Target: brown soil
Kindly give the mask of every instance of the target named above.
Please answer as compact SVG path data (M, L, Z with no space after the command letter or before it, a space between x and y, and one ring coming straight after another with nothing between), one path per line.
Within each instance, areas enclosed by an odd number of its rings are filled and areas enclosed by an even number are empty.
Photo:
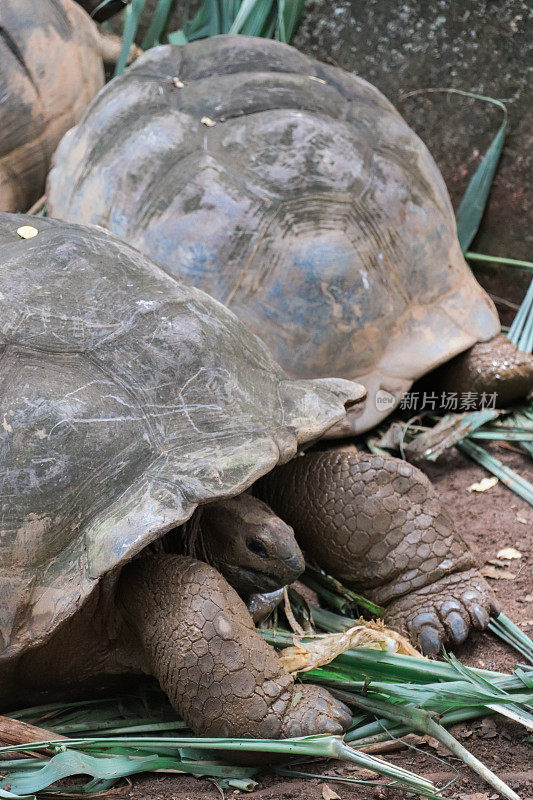
M480 564L496 559L498 550L511 545L523 554L521 559L512 561L506 569L517 576L513 579L490 579L491 583L505 613L533 637L533 554L531 546L533 526L533 508L500 483L484 493L467 492L469 485L487 476L486 472L453 448L435 464L419 463L433 481L464 535L477 553ZM522 742L525 730L499 716L481 722L465 723L455 729L454 734L469 750L520 794L522 800L533 797L533 745ZM431 778L440 788L456 779L444 792L445 796L471 800L496 800L498 795L459 760L448 755L440 746L436 749L426 744L418 751L406 750L385 754L390 761ZM326 778L302 779L264 775L256 790L246 796L254 800L305 800L310 799L323 800L325 783L344 800L403 796L397 792L338 782ZM179 775L147 776L136 777L132 786L124 789L122 796L134 800L215 800L222 794L212 781ZM456 653L467 665L511 672L520 657L490 634L477 634ZM508 466L533 482L533 466L530 458L506 447L493 445L492 452ZM299 769L327 776L358 778L363 777L358 769L336 762L308 762ZM226 789L226 797L241 793Z

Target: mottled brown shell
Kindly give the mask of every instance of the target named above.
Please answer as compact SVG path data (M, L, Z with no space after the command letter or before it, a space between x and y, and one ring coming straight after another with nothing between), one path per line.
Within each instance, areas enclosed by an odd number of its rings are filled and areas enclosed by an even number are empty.
M221 36L180 47L163 46L146 53L122 78L112 81L96 98L81 123L60 142L49 179L49 207L54 215L76 222L92 222L108 227L189 283L207 291L228 306L267 344L275 358L292 376L309 378L333 374L361 381L369 390L364 412L355 419L355 431L366 430L391 411L414 380L480 340L488 340L500 330L496 311L465 263L458 244L454 216L444 183L426 147L379 91L357 76L314 60L281 43L248 37Z
M344 402L360 394L361 388L342 380L289 381L261 342L232 313L203 292L182 285L144 256L103 229L90 229L49 219L29 218L38 233L31 239L21 239L16 230L29 222L23 215L0 214L0 663L45 640L58 625L80 607L102 577L123 564L160 535L187 520L198 504L238 494L277 464L294 457L299 443L321 436L327 428L344 417Z
M78 122L89 102L104 84L104 72L97 27L83 10L72 0L0 0L0 211L25 211L42 195L51 157L60 139L67 130Z

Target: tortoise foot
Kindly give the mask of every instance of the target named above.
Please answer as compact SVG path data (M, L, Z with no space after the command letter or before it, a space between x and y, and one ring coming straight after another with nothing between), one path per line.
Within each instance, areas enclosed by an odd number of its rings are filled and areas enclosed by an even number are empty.
M312 685L295 685L293 695L293 699L283 718L281 734L282 738L305 736L313 734L341 734L346 731L352 721L352 714L344 703L334 698L326 689Z
M386 619L387 624L406 631L415 645L419 646L425 655L437 655L444 644L459 645L467 638L472 628L482 630L488 626L490 616L498 613L499 609L491 589L475 568L465 571L451 574L431 584L393 601L387 608Z

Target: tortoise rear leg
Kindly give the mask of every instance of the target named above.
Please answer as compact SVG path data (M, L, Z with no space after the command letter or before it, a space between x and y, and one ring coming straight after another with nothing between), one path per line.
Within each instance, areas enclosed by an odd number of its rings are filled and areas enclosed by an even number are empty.
M465 352L457 356L426 377L425 384L429 388L460 393L465 392L475 392L480 396L486 394L485 404L489 403L489 396L496 395L496 406L502 407L528 394L533 388L533 356L521 351L505 336L500 334L487 341L478 343Z
M265 738L274 738L321 733L341 733L351 722L351 715L347 708L323 689L315 686L296 686L273 650L258 633L244 604L235 591L215 569L192 558L174 555L154 555L142 558L126 566L121 575L118 591L118 601L121 612L143 652L148 668L157 678L176 710L193 730L201 735Z
M488 625L489 613L496 610L495 600L488 586L475 567L474 559L430 482L420 470L401 460L341 448L307 454L274 471L259 483L259 493L285 521L291 525L302 548L326 571L386 607L386 619L389 624L404 628L426 653L437 653L446 639L456 644L465 640L471 627L482 629Z

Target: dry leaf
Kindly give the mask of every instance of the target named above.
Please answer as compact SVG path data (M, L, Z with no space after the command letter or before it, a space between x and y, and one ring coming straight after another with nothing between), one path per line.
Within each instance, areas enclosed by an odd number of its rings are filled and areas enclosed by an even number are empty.
M293 632L301 636L304 636L306 632L298 622L295 617L293 613L288 593L287 585L283 588L284 606L284 610L285 614Z
M216 125L216 121L215 121L210 118L206 116L205 116L201 118L201 123L206 126L208 127L212 127Z
M498 732L495 724L493 720L488 719L484 719L481 725L477 731L477 735L481 738L485 739L494 738L498 735Z
M517 514L516 517L517 521L523 524L526 524L527 526L528 522L527 519L522 516L519 514Z
M514 548L512 547L508 547L500 550L497 554L497 558L506 559L506 560L519 559L522 557L522 553Z
M471 794L463 794L459 795L460 800L488 800L488 795L484 793L480 792L476 792Z
M323 800L341 800L340 796L326 784L322 784L322 794Z
M487 578L512 580L516 579L516 575L507 569L502 569L492 566L488 565L481 568L481 574Z
M339 655L349 649L360 647L415 656L422 658L421 654L401 634L385 627L382 621L366 621L362 619L351 628L341 633L298 636L293 637L294 645L282 650L279 655L282 662L290 673L304 672L329 663Z
M492 477L485 477L480 481L474 483L468 487L468 492L483 492L488 490L494 486L498 483L498 478L494 476Z
M172 79L172 83L175 87L180 89L184 87L186 85L177 77L173 77Z
M25 239L29 239L34 237L38 234L38 230L34 227L29 225L25 225L17 228L17 233L21 238Z

